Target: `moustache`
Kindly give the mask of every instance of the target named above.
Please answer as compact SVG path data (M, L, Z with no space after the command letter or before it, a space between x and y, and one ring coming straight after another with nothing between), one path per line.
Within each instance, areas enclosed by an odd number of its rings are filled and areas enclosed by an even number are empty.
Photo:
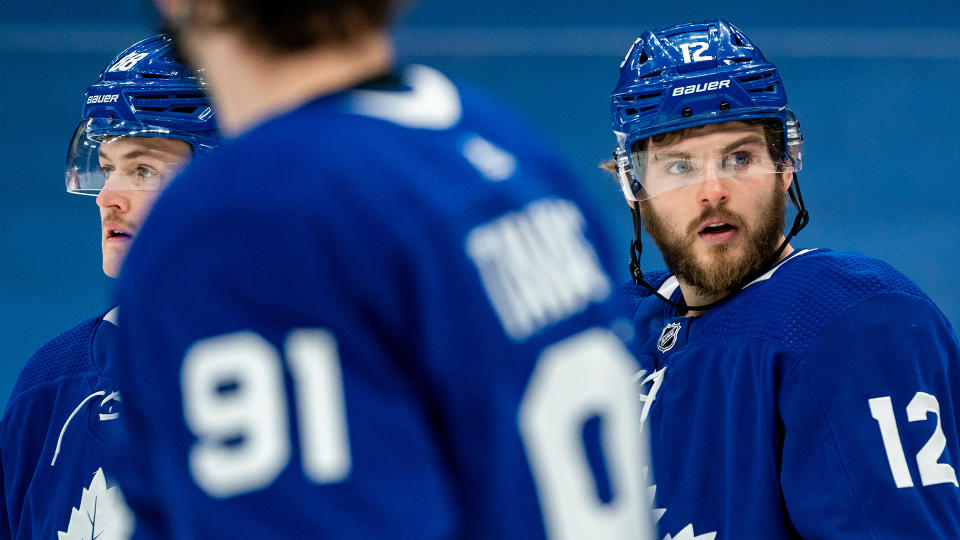
M138 229L138 225L126 220L119 213L112 211L101 217L101 223L112 222L125 229L129 233L133 233Z

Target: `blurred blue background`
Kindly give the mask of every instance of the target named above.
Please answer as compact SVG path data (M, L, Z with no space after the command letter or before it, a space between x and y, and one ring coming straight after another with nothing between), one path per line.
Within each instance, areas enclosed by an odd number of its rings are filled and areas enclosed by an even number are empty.
M721 10L719 2L583 2L571 0L479 1L422 0L405 16L396 33L401 59L432 64L458 79L478 84L516 104L553 136L600 204L608 208L610 224L625 252L619 280L626 280L626 244L630 236L629 214L612 179L596 167L612 150L607 99L624 53L640 31L654 26L724 17L740 27L780 69L792 105L807 137L801 183L812 220L793 246L854 250L885 259L914 279L937 302L955 326L960 322L960 243L955 236L960 198L960 178L953 163L960 145L960 109L956 104L960 74L960 4L954 0L915 2L862 2L814 1L787 4L788 12L766 0L741 2ZM22 365L36 348L64 329L109 307L111 282L100 271L99 216L92 198L66 195L61 172L67 144L78 121L84 89L115 54L153 31L140 2L132 0L63 1L35 0L31 2L5 2L0 9L0 101L6 108L0 142L10 160L0 171L0 397L5 400ZM649 241L643 260L648 269L662 266Z

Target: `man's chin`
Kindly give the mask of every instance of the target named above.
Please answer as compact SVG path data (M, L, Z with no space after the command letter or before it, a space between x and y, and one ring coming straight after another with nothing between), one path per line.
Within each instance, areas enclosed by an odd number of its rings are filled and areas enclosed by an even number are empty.
M718 267L723 267L738 266L742 265L745 257L744 250L741 246L726 244L715 246L701 245L699 250L694 256L697 265L703 269Z
M696 257L696 266L692 273L686 276L686 280L697 289L699 293L708 296L713 296L727 294L731 292L749 275L757 269L752 264L748 264L745 254L739 249L729 250L723 249L700 255Z
M121 267L126 254L125 250L121 253L112 253L104 249L102 264L102 269L105 275L111 278L116 278L119 276Z

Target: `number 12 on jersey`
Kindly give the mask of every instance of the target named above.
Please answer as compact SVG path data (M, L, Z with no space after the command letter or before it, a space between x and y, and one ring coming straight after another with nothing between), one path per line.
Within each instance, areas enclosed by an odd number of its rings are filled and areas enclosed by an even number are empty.
M948 483L958 486L958 482L954 468L949 463L940 463L939 460L946 446L946 438L942 429L939 403L935 396L924 392L917 392L906 408L908 422L925 421L930 413L934 413L937 420L936 428L926 443L916 454L916 461L923 486ZM885 451L897 488L908 488L914 486L901 440L890 395L868 400L872 417L878 422Z

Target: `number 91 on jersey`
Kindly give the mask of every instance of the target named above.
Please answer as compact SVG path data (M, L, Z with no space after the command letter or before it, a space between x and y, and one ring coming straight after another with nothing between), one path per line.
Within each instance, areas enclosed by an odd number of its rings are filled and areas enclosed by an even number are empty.
M288 465L293 453L284 376L284 366L292 377L303 472L310 481L324 485L348 480L352 465L340 360L335 336L326 329L292 329L284 343L283 357L272 344L253 331L242 331L197 341L186 353L181 372L185 425L197 438L189 454L190 473L198 486L213 498L228 498L269 487ZM634 359L611 331L595 327L555 343L541 352L518 408L516 423L532 472L548 538L555 540L594 538L641 540L654 537L644 482L647 450L640 433L639 403L632 379L638 368ZM599 419L602 458L613 499L601 501L582 437L586 422Z

